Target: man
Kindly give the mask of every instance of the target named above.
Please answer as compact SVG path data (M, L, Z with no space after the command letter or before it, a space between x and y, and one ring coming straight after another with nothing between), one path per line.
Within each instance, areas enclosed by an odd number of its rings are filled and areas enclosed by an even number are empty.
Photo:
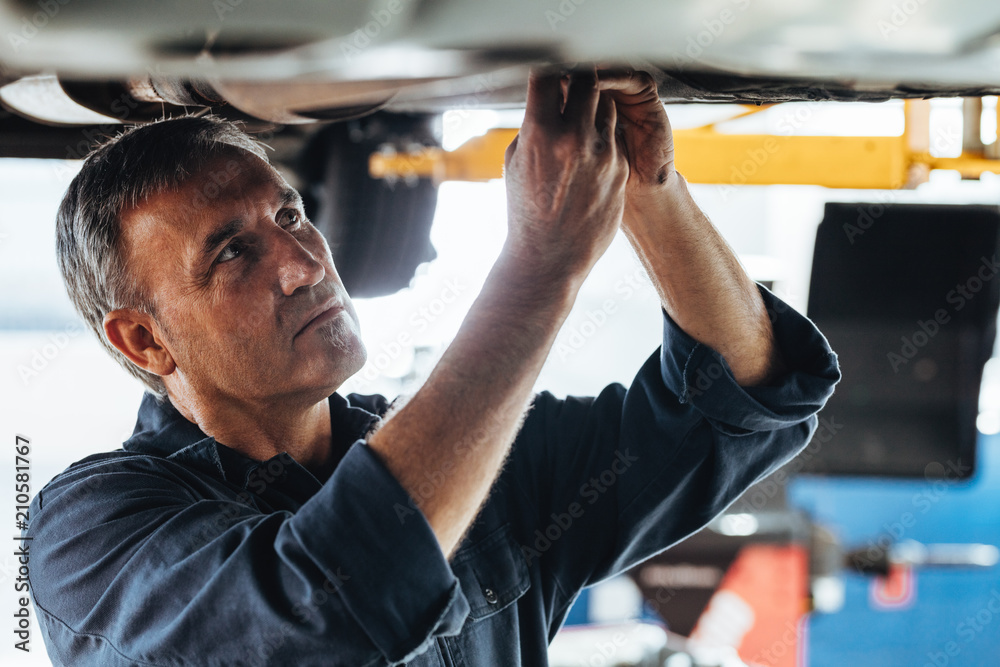
M590 70L561 77L532 74L524 125L506 154L509 233L502 252L458 334L426 382L406 403L389 410L386 399L334 393L366 361L356 316L322 237L305 218L296 192L267 164L259 147L225 123L189 118L136 128L91 155L68 191L58 219L59 252L70 295L102 340L148 387L133 437L120 450L86 457L49 483L32 503L32 592L50 653L57 663L75 665L539 665L579 590L667 547L702 527L755 481L794 455L807 441L839 375L835 356L813 325L749 279L675 172L669 124L650 76L638 73ZM621 226L659 291L664 311L664 345L642 368L629 389L613 384L594 399L531 396L531 388L582 282Z

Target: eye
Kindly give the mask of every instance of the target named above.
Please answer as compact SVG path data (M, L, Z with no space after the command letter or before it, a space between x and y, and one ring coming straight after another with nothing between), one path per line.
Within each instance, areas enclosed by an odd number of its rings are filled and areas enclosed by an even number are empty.
M304 221L304 216L298 211L294 209L287 209L282 212L279 219L279 223L282 227L287 229L296 227Z
M217 263L223 263L239 257L245 250L243 242L238 239L234 239L222 249L216 259Z

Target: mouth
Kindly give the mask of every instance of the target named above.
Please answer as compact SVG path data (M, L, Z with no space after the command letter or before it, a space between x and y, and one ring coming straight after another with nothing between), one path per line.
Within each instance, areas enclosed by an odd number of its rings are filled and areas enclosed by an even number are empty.
M336 298L330 298L307 315L307 318L293 338L297 338L308 331L316 329L339 315L344 309L344 305Z

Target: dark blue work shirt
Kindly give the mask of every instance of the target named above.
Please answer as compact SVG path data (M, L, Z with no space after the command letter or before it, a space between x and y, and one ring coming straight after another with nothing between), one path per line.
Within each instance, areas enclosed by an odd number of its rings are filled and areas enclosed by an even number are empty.
M321 665L502 666L547 664L547 647L581 589L622 571L699 530L752 484L794 456L810 439L820 410L840 376L835 355L813 324L762 288L788 372L769 386L740 388L719 354L689 337L664 313L664 344L643 366L628 389L613 383L592 399L538 394L486 504L451 560L445 557L423 514L363 439L388 407L382 396L330 396L334 456L340 460L327 480L319 479L285 453L257 462L207 436L170 406L145 395L133 436L117 451L92 455L70 466L42 489L30 505L31 591L49 654L57 665L106 667L130 665ZM429 475L412 496L418 500L448 482L447 470ZM453 454L463 456L476 442L457 442Z

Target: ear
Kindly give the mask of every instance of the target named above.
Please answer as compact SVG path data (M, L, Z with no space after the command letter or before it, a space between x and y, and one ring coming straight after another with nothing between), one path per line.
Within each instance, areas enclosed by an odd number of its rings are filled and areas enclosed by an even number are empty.
M160 376L170 375L176 368L176 364L170 353L154 333L155 323L150 315L131 309L117 309L106 314L103 321L104 332L110 343L132 362L142 369Z

